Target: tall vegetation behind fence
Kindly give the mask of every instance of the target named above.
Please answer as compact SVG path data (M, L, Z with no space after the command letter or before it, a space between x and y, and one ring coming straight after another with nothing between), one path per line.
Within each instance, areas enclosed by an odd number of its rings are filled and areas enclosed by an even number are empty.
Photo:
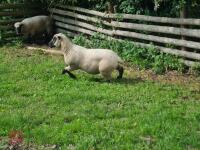
M43 14L45 13L45 10L41 9L41 7L42 6L31 3L27 3L29 4L0 4L0 32L1 38L6 39L4 38L8 39L11 38L16 37L14 31L14 23L18 21L20 21L25 18L28 17L36 15Z
M89 35L93 35L98 32L106 35L111 38L124 39L132 40L135 44L144 47L152 47L151 43L153 43L157 49L165 53L171 54L185 58L184 64L191 65L196 61L200 61L200 41L199 43L200 35L200 19L184 19L176 18L156 17L140 15L124 14L116 14L104 13L92 10L77 7L67 6L57 6L53 8L49 11L53 14L53 18L56 20L55 24L57 28L57 32L61 32L68 33L73 36L77 33L83 33Z

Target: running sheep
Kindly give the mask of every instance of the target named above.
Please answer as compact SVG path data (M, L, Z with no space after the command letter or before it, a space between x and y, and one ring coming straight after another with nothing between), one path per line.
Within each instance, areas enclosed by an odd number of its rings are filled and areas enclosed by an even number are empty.
M35 16L33 17L27 18L21 21L22 22L17 22L14 24L15 30L17 35L24 35L25 37L28 41L29 43L32 39L33 41L44 36L45 35L44 39L45 38L47 40L52 38L53 32L53 19L51 17L47 16Z
M52 39L49 43L49 47L55 47L60 48L64 55L64 60L67 65L67 67L63 70L62 74L68 73L71 78L76 78L76 76L70 72L72 71L80 69L88 73L93 74L99 74L99 73L103 76L105 80L109 81L111 79L111 75L114 70L116 70L119 72L118 79L121 79L123 75L124 70L122 66L121 65L123 62L121 58L114 52L110 50L106 49L89 49L73 44L70 39L63 34L59 33L54 35Z

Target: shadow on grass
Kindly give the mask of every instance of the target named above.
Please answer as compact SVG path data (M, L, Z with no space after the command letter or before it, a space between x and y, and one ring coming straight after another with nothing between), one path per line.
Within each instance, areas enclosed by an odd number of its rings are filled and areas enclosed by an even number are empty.
M144 81L142 78L138 77L139 78L127 78L117 79L113 79L110 81L105 81L104 79L100 78L90 78L89 80L93 82L103 83L118 84L133 85L141 82L145 82Z

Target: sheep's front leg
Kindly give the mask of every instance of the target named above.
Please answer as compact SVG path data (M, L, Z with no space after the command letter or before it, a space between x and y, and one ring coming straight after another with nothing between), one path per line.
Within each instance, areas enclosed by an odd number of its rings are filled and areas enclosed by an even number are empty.
M24 40L23 40L25 43L32 44L31 38L30 34L28 34L24 36Z
M62 74L66 74L67 73L71 78L76 79L76 76L69 71L71 71L76 70L78 68L71 66L67 66L62 72Z

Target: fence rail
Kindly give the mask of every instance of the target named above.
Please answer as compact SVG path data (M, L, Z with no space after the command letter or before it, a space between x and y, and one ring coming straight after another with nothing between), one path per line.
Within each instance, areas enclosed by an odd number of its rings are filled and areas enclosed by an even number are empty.
M58 6L56 7L70 10L75 11L92 15L105 18L112 19L124 19L137 20L150 22L161 23L171 24L186 25L195 25L199 26L200 24L200 19L192 19L175 18L161 17L157 17L141 15L125 14L112 14L104 13L96 11L83 8L70 6Z
M8 20L0 20L0 25L8 25L12 24L12 25L16 22L23 20L21 19L10 19Z
M36 8L37 10L38 6L37 4L30 3L32 4L23 4L25 3L13 4L8 3L6 4L0 4L0 9L23 9Z

